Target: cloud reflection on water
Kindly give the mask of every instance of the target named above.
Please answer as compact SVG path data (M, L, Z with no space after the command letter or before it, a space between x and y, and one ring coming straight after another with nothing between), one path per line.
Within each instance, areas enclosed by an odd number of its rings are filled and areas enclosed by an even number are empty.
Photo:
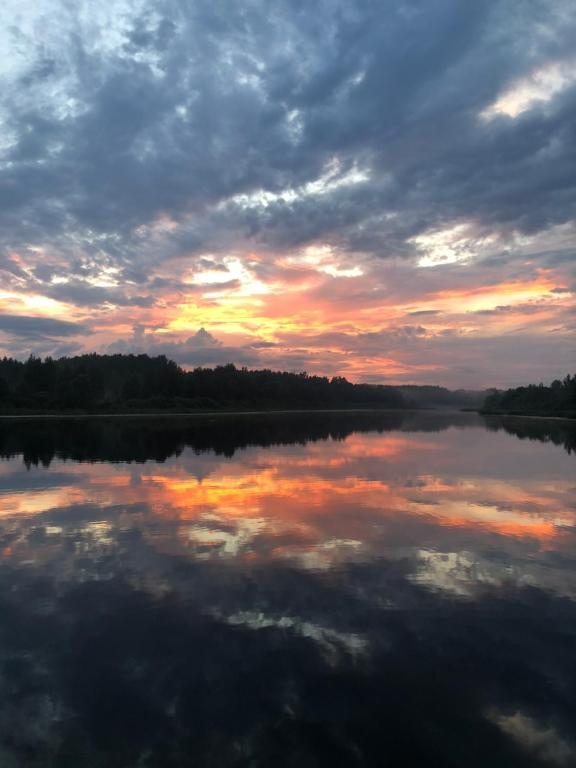
M490 759L503 766L568 765L574 755L569 724L575 712L576 679L568 656L576 626L576 573L574 551L576 500L573 457L553 441L566 445L566 426L546 422L532 440L517 440L524 427L499 421L486 425L477 416L420 415L381 421L371 432L366 415L353 415L313 417L307 440L305 417L282 417L237 423L219 420L208 426L170 424L163 434L166 451L162 460L146 460L146 430L158 452L158 425L152 422L103 425L81 423L86 440L81 462L70 458L79 445L72 426L48 425L43 438L55 441L38 461L29 459L38 425L25 426L19 439L0 428L0 449L8 458L0 464L0 603L7 621L0 642L3 680L13 679L0 726L7 761L29 756L29 765L63 765L66 749L78 765L185 765L185 744L200 765L299 764L379 765L381 753L415 766L424 754L435 754L438 764L486 765ZM125 730L112 725L104 703L112 694L132 710ZM140 444L118 461L136 428ZM396 736L381 734L381 722L388 722ZM22 730L20 741L11 736L17 722ZM473 756L469 744L483 744ZM167 760L168 744L178 746Z

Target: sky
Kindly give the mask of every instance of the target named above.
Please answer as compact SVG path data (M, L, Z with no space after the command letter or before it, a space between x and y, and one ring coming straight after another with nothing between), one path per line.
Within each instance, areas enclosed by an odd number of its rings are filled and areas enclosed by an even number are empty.
M235 0L33 0L3 0L0 11L0 354L18 357L127 352L165 354L186 368L221 364L300 371L375 383L426 383L465 388L504 387L559 378L576 370L576 11L574 0Z

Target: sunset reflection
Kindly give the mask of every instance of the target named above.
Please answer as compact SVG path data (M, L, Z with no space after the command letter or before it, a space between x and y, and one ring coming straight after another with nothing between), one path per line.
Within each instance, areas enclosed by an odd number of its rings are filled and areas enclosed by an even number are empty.
M349 744L374 745L370 765L380 765L382 722L407 733L399 765L415 740L418 757L429 754L428 734L443 733L441 766L453 758L454 735L464 729L463 744L490 744L476 765L520 766L535 742L561 758L537 763L551 768L575 763L569 700L575 688L572 642L576 623L576 486L574 482L575 430L566 421L483 419L475 414L423 412L241 415L203 418L50 419L0 423L0 675L7 695L0 730L8 744L22 728L34 750L57 758L34 766L67 765L68 754L85 755L73 765L101 765L100 734L113 734L103 751L113 756L126 743L135 758L111 764L136 766L146 744L164 744L154 765L163 765L178 737L182 748L171 765L178 768L207 746L202 765L245 765L237 743L259 743L264 765L285 765L265 751L287 727L295 744L305 744L313 721L328 750L319 765L335 765ZM332 752L334 733L346 733L341 747ZM225 743L223 757L214 762L214 744Z
M506 549L513 540L543 552L570 546L575 518L575 487L567 471L571 458L560 450L501 437L477 427L467 431L452 428L438 433L407 432L353 433L342 439L278 446L272 450L255 447L244 448L231 459L188 450L164 463L74 463L56 459L49 470L38 466L25 470L17 457L1 465L0 517L5 529L11 532L11 543L1 552L4 558L38 557L38 550L30 555L28 540L29 531L44 525L44 556L70 531L84 530L86 548L115 547L115 532L103 533L106 521L111 515L127 529L136 530L154 551L197 559L223 558L240 562L291 561L307 568L327 568L344 561L379 557L393 546L445 548L482 543ZM473 457L464 447L463 437L473 434L476 446ZM527 460L533 467L531 473L517 474L517 467ZM64 517L61 526L44 524ZM90 524L82 523L88 513ZM496 458L495 445L502 453Z

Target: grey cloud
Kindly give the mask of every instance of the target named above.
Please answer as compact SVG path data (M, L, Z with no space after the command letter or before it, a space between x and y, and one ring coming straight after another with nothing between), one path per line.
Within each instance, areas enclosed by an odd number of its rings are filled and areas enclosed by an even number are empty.
M574 217L574 203L574 88L559 94L546 111L535 108L516 120L498 119L484 126L477 114L518 77L551 60L570 54L576 22L568 2L536 0L530 4L496 0L471 5L449 0L383 2L327 0L319 5L212 2L202 0L184 7L168 0L149 0L124 20L117 47L106 46L93 30L99 21L79 17L66 5L60 41L29 41L29 67L6 93L7 123L17 140L7 149L0 190L5 247L49 240L71 251L71 238L84 249L94 243L94 233L108 237L101 247L116 263L127 268L144 257L136 228L168 213L182 228L164 248L188 247L199 252L225 240L290 247L323 238L347 248L363 247L380 255L412 253L405 241L424 229L464 217L477 217L491 226L535 231ZM244 208L233 197L260 189L275 193L318 179L329 160L338 157L343 175L357 163L369 171L370 181L294 200ZM384 222L378 214L402 211L401 220Z
M85 333L87 330L85 326L81 324L49 318L42 317L24 316L5 314L0 314L0 332L11 336L22 337L28 339L41 339L47 337L58 337L73 336Z
M262 368L267 367L277 370L304 371L314 372L315 368L320 364L324 373L337 372L341 363L341 356L333 353L327 355L320 363L314 353L314 342L310 345L312 349L303 349L289 343L272 343L264 341L257 341L234 346L225 344L203 328L183 341L165 340L144 331L142 327L135 327L132 338L115 341L107 347L109 353L125 352L146 353L152 355L165 355L186 367L205 366L210 367L232 363L240 367Z
M436 316L442 313L438 310L415 310L417 311L412 311L406 314L411 317L430 316Z
M193 364L204 365L229 362L230 348L224 346L214 335L202 328L185 340L177 341L158 339L152 334L148 333L140 326L136 326L132 338L118 340L109 345L108 352L112 353L123 352L147 353L153 355L164 355L184 365Z
M500 305L490 309L483 309L472 312L469 314L488 316L498 315L511 313L515 313L525 315L529 315L536 314L542 310L542 307L535 304L519 304L515 305Z
M140 295L128 296L122 289L93 286L81 281L71 281L45 287L43 292L52 298L85 306L95 306L107 303L120 306L132 306L149 307L153 305L155 300L153 296L144 296Z
M221 343L210 333L203 328L200 328L194 335L188 339L188 343L203 348L211 347L210 348L221 346Z
M270 349L278 347L278 345L276 342L262 341L257 341L250 344L249 346L254 349Z

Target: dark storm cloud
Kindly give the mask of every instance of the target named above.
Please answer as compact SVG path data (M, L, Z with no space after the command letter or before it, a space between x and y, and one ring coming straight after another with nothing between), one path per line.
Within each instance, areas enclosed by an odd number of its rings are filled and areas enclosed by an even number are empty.
M271 6L256 0L240 4L199 0L184 6L173 2L126 3L123 14L82 16L67 7L58 36L43 38L40 30L27 40L28 58L3 94L7 139L0 188L2 239L5 248L21 248L32 242L51 243L65 254L81 248L126 269L145 260L147 241L138 228L166 216L181 223L162 246L166 251L201 251L217 244L255 242L274 247L296 246L322 238L352 250L367 250L382 255L412 252L406 241L428 228L470 216L491 228L535 232L574 217L576 90L568 86L542 109L536 106L515 118L500 116L485 122L478 115L518 78L571 53L576 25L570 2L489 0L471 5L453 0L351 1L328 0L310 5L286 0ZM357 167L365 172L365 180L355 184L326 186L321 194L305 189L337 159L336 181ZM265 202L237 198L260 190L277 196ZM277 197L287 190L296 190L296 196ZM400 212L401 218L386 218L383 214Z
M119 306L133 306L148 307L154 304L154 296L127 296L121 289L95 286L85 282L77 281L72 281L46 287L43 292L52 298L66 302L87 306L96 306L104 304L113 304Z
M5 314L0 314L0 332L15 337L20 337L33 340L54 337L62 337L79 335L87 331L86 327L80 324L49 318L44 318L28 316L21 316Z

